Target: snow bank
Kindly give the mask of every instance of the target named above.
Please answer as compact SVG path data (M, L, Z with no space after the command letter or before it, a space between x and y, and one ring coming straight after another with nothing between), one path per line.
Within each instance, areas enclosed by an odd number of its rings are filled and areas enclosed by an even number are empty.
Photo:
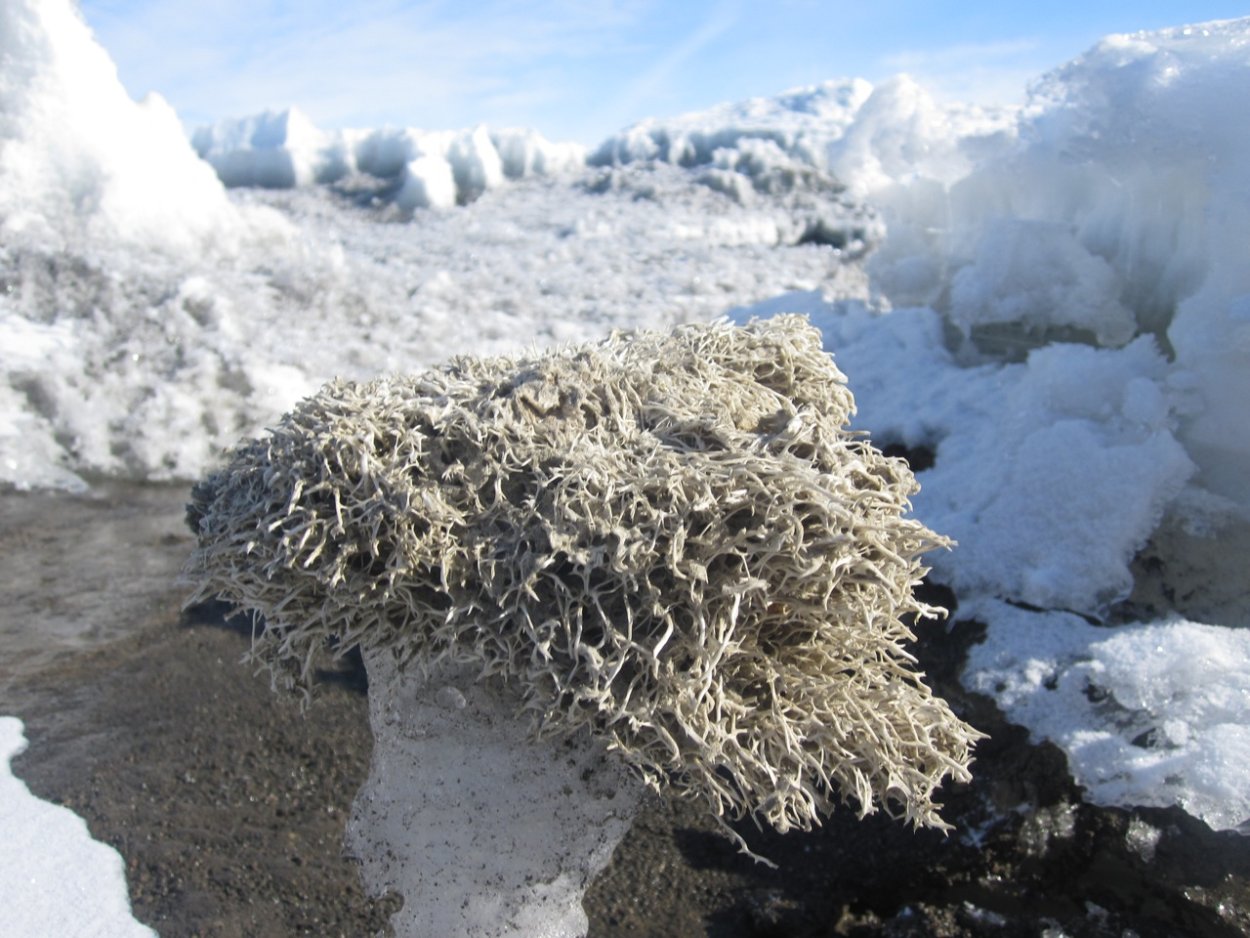
M131 914L122 858L115 849L92 839L83 820L68 809L32 797L25 784L11 774L10 760L26 748L20 720L0 715L0 908L4 908L4 924L7 935L71 935L77 938L155 938L155 932L137 922Z
M870 266L875 285L892 305L929 305L942 312L977 352L1018 354L1055 339L1073 339L1117 348L1144 334L1154 335L1202 403L1183 419L1177 435L1199 468L1198 480L1209 492L1232 500L1231 510L1250 518L1250 418L1243 404L1250 396L1250 271L1243 259L1250 233L1250 134L1240 104L1250 96L1250 19L1108 38L1083 56L1042 78L1013 128L949 120L915 84L900 80L876 88L842 138L830 146L832 171L880 208L891 235Z
M715 219L698 236L708 233L728 241L760 240L782 245L815 244L833 247L843 259L857 257L878 246L885 232L876 213L844 192L846 187L830 174L825 154L828 146L848 129L872 87L860 78L797 89L772 98L757 98L665 120L647 119L605 140L588 158L588 164L601 170L591 184L592 191L626 191L640 198L672 200L674 188L711 190L719 199L723 197L756 212L756 224L733 233L717 232Z
M878 315L858 305L846 309L800 295L786 305L805 307L852 382L860 409L855 425L869 429L878 445L900 444L933 451L934 466L917 474L923 490L912 499L919 518L960 543L956 551L931 557L935 575L963 596L994 595L1047 608L1063 608L1101 616L1132 587L1131 562L1193 472L1194 466L1174 436L1178 405L1166 360L1146 336L1121 349L1097 349L1081 345L1054 345L1034 351L1025 362L962 367L943 345L943 322L936 312L922 307Z
M1177 620L1135 624L1110 629L1094 627L1075 616L1058 612L1031 612L990 600L964 611L988 623L986 642L972 649L963 682L971 689L995 696L1011 720L1028 726L1035 736L1052 740L1064 749L1076 780L1094 803L1181 807L1216 828L1250 828L1250 732L1247 675L1250 671L1250 632Z
M212 322L181 321L164 313L181 306L197 271L235 265L245 253L262 258L269 272L292 252L292 229L273 212L235 207L214 174L192 151L172 110L155 95L138 105L127 96L106 53L95 42L74 7L64 0L17 0L0 8L0 481L23 485L83 486L71 463L111 473L202 463L220 447L211 428L219 395L204 392L239 381L230 365L248 354L242 348L220 359L213 354ZM274 375L257 376L254 388L272 384ZM184 380L198 373L210 376L208 381Z
M757 200L756 195L785 198L796 192L839 193L845 188L828 173L827 147L847 131L873 87L860 78L795 89L773 98L756 98L664 120L647 119L605 140L588 158L590 166L622 168L664 164L693 171L692 180L747 205ZM822 222L813 222L809 237L821 234ZM842 237L827 241L841 248ZM836 232L838 225L824 226Z
M69 0L13 0L0 7L0 231L6 243L15 237L55 249L84 239L125 241L138 247L188 251L229 246L240 237L240 222L217 180L188 146L174 111L156 94L137 104L126 95L108 55L97 44Z
M198 129L192 137L196 152L214 168L224 185L279 188L336 183L361 173L379 183L391 183L391 195L400 209L444 208L467 203L509 180L568 173L585 165L585 149L577 143L553 143L536 131L519 129L492 131L483 126L461 131L423 131L411 128L369 130L321 131L297 108L239 119L229 119Z

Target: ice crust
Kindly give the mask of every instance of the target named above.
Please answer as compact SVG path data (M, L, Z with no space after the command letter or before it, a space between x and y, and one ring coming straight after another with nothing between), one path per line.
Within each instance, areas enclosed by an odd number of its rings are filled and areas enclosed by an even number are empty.
M374 749L369 778L355 799L347 837L348 849L361 861L363 875L373 895L396 891L405 904L391 919L397 934L425 938L463 935L478 938L581 938L588 928L581 897L628 829L646 791L641 782L588 734L536 742L517 730L520 700L492 684L479 681L476 668L442 664L424 676L416 667L400 670L388 650L366 653Z

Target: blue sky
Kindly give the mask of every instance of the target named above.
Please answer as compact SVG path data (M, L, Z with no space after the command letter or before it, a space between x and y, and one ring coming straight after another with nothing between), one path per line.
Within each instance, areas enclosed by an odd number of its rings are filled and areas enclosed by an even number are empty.
M815 0L530 0L411 1L405 0L220 0L212 4L170 3L166 0L81 0L84 16L117 64L121 80L135 98L156 90L172 103L188 128L217 119L296 105L322 127L414 126L432 129L474 125L533 126L552 138L592 143L642 117L671 115L837 77L861 76L875 81L906 70L942 96L990 102L1021 100L1026 81L1082 52L1104 35L1249 14L1248 7L1204 0L1024 3L932 0L863 0L856 4Z

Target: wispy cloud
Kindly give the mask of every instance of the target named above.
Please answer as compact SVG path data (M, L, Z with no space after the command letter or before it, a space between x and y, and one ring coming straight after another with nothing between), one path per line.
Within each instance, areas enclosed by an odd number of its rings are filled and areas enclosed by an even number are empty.
M915 49L896 51L880 57L881 66L889 70L906 72L924 83L936 96L950 100L963 100L984 103L1015 103L1023 100L1026 86L1044 65L1044 44L1036 38L1023 37L1014 39L982 43L958 43L930 49Z
M903 50L882 56L882 64L886 67L903 71L964 66L971 62L983 64L1026 55L1040 49L1041 42L1034 38L1019 38L1010 40L985 43L959 43L932 49Z
M646 101L672 82L675 74L686 64L735 25L742 15L742 4L737 0L731 0L717 5L695 29L666 51L646 71L634 78L614 95L604 110L615 119L615 124L624 124L632 118Z

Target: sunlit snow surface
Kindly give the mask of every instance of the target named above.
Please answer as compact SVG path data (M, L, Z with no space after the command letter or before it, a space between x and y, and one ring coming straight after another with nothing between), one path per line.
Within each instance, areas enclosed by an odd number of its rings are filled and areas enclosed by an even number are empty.
M961 542L934 570L989 630L966 675L970 686L996 695L1013 718L1064 746L1094 800L1180 804L1216 826L1239 826L1250 812L1242 726L1250 724L1244 643L1250 537L1250 122L1250 19L1110 39L1041 79L1021 110L938 105L912 80L842 81L629 128L581 158L527 130L321 132L294 110L224 123L197 134L197 145L228 182L266 185L227 191L186 141L163 102L132 103L76 15L62 0L18 0L0 12L0 482L22 487L83 487L92 475L192 479L214 464L222 447L259 430L326 379L419 369L457 354L489 354L600 337L615 329L795 310L813 315L861 405L856 424L880 442L933 452L914 506L921 520ZM1188 592L1232 597L1203 625L1161 608L1158 622L1092 627L1086 620L1121 621L1137 554L1150 539L1167 570L1202 568Z
M9 761L27 747L20 720L0 715L0 908L4 908L4 934L15 936L65 936L69 938L151 938L155 932L133 920L127 899L123 860L115 849L92 840L83 820L68 809L41 801L30 794L25 784L10 774Z
M78 256L41 253L14 243L2 250L12 287L0 303L0 327L15 338L0 354L8 382L0 386L11 428L0 427L0 476L21 485L58 484L68 470L154 478L195 476L242 433L254 432L328 379L419 369L458 354L493 354L545 343L601 338L614 328L668 327L680 321L712 319L735 301L858 279L858 271L840 271L831 251L814 245L777 248L780 213L743 208L706 189L654 201L626 191L594 195L575 185L535 180L492 192L462 210L425 214L410 223L379 222L373 210L353 208L325 190L243 191L234 200L243 215L266 203L279 208L293 231L228 261L191 264L184 258L95 246Z
M972 649L965 680L971 689L996 696L1009 718L1053 740L1067 752L1074 777L1096 803L1165 806L1176 804L1218 828L1238 828L1250 834L1250 789L1243 778L1250 761L1250 688L1245 677L1250 671L1250 632L1173 620L1107 629L1096 627L1069 613L1033 612L988 600L975 611L993 624L984 643Z

